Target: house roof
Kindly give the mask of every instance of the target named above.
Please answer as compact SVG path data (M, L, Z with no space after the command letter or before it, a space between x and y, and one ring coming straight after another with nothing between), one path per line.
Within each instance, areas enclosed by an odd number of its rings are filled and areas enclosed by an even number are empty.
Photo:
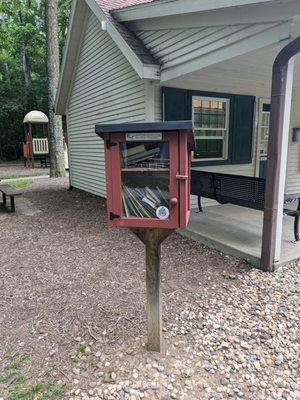
M298 34L297 26L292 24L294 15L300 13L300 7L299 0L289 0L286 5L280 0L221 0L215 1L205 0L74 0L69 30L56 101L56 109L59 114L65 114L80 48L79 44L83 38L85 18L89 10L95 15L100 22L108 22L98 27L106 30L141 79L159 80L165 82L206 67L211 64L235 57L241 54L288 39L293 35ZM168 29L190 29L185 26L185 20L197 21L191 25L192 30L188 33L193 39L190 44L191 48L187 48L184 35L179 37L170 32L171 38L174 42L171 52L168 46L169 42L161 44L158 38L163 33L162 43L169 35ZM217 12L211 9L222 4L222 8L229 7L231 12ZM251 11L242 13L240 7L244 4L252 4ZM264 10L257 6L258 2L267 5ZM138 9L142 12L137 15L128 15ZM158 15L164 15L163 10L168 17L154 18ZM207 12L211 12L215 18L208 18ZM145 37L143 33L144 26L148 23ZM199 37L195 39L195 31L199 33ZM151 8L155 8L155 12L150 13ZM135 21L130 24L130 17ZM154 46L150 40L155 40ZM120 15L124 11L125 17ZM202 35L203 28L206 34ZM169 15L177 12L175 16ZM167 55L164 59L164 51Z
M123 37L124 39L141 61L142 63L147 64L159 65L158 61L156 60L146 48L140 39L124 25L119 22L113 17L112 12L114 10L120 9L131 6L136 5L152 2L156 0L96 0L101 9L109 20L115 27Z
M144 4L153 2L158 0L97 0L100 5L101 3L101 6L106 7L108 11L110 11L127 7L131 7L129 6Z

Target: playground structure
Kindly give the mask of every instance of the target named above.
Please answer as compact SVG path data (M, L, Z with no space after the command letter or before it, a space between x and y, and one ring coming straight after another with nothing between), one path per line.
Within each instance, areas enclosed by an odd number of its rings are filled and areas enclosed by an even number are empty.
M29 168L34 168L35 164L35 160L40 160L42 166L47 167L49 160L48 126L49 121L47 116L43 113L35 110L30 112L25 116L23 121L25 133L24 137L23 150L24 165ZM33 125L38 125L42 125L43 133L44 137L34 138L33 135Z
M41 111L34 110L25 115L23 122L24 124L24 136L23 151L24 165L29 168L35 168L35 161L40 161L42 167L47 168L50 161L49 146L48 136L49 132L49 120L47 116ZM42 129L43 137L33 137L36 133L36 129L33 129L33 125L42 125ZM65 166L68 170L68 151L66 142L64 139Z

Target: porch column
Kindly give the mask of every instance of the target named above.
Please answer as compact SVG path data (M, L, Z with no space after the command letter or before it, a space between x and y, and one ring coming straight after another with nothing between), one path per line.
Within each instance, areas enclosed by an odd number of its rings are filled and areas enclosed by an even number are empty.
M261 268L266 271L274 271L274 263L280 259L282 235L283 209L288 146L288 142L290 127L290 119L292 95L294 64L293 58L300 50L300 36L283 48L275 60L273 68L270 123L270 127L268 147L268 157L266 175L265 205L264 216L262 245L261 262Z
M288 64L287 76L285 92L284 117L283 119L282 136L281 157L280 168L278 195L278 205L277 212L275 251L274 262L280 261L282 242L283 216L284 200L286 177L288 149L290 129L291 114L292 96L293 87L294 69L294 58L292 58Z

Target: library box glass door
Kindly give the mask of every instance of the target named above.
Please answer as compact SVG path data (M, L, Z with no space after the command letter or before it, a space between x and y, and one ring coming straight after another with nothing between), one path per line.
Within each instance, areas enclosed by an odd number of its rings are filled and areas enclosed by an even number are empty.
M116 202L114 207L118 207L117 214L120 215L119 223L122 227L122 221L126 218L126 226L130 226L130 221L135 226L143 225L143 220L147 219L150 228L160 227L163 221L166 228L172 228L178 225L178 203L179 191L178 182L175 177L178 172L178 134L161 133L156 132L151 134L139 133L127 133L121 140L116 138L117 145L113 150L120 166L120 171L119 176L114 177L119 180L120 184L114 185L118 191L116 198L120 199L119 206ZM115 141L115 137L111 140Z

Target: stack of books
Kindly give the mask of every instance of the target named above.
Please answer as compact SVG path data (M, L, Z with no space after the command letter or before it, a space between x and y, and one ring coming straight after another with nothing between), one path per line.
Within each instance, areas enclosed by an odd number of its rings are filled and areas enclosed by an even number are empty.
M150 189L149 187L141 188L131 188L123 184L123 189L122 196L123 204L126 217L153 218L157 218L156 211L158 207L162 206L169 207L168 199L168 195L166 191L161 190L157 185L155 189Z
M140 145L123 150L123 162L125 167L135 167L144 168L145 163L150 168L164 168L168 167L169 161L168 159L161 159L160 155L161 151L161 147L157 147L152 149L146 149L145 145Z

